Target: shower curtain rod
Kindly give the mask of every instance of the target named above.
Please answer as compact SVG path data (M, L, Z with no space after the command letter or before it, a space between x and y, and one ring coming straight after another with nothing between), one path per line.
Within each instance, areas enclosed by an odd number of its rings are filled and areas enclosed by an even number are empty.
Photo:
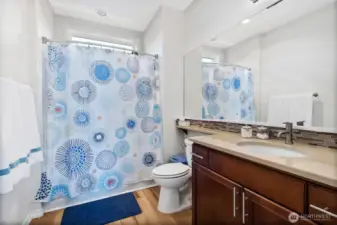
M43 44L50 43L64 43L71 44L71 43L75 44L79 44L88 45L88 46L93 45L102 47L106 47L114 49L113 48L113 47L105 45L99 44L95 44L87 42L71 41L59 41L49 40L48 38L44 37L42 37L42 42ZM152 55L153 54L139 52L127 49L120 48L121 50L126 51L131 51L131 54L138 55L145 55L153 57L157 59L159 58L159 56L158 54Z
M250 70L251 70L251 68L239 65L234 64L230 64L218 63L210 63L212 62L208 63L204 63L204 62L201 64L209 65L213 65L228 66L239 67L244 68Z

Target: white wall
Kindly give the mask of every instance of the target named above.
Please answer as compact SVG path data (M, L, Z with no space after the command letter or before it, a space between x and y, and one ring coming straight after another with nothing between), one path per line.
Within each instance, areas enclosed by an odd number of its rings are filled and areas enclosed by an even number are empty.
M258 117L258 121L266 121L267 119L269 97L275 95L297 93L317 92L324 105L324 127L332 127L337 126L336 114L337 106L337 63L337 3L324 8L320 10L260 36L256 37L232 47L227 50L227 62L234 63L252 67L255 75L255 88L258 92L259 97L256 97L256 105L259 110Z
M225 53L224 49L215 47L203 46L202 47L202 57L210 58L214 59L214 62L218 63L225 62ZM196 50L192 50L192 51L187 54L189 54ZM199 62L201 60L200 58Z
M41 42L41 35L47 35L52 36L53 13L47 0L2 0L0 3L1 42L0 43L0 76L9 78L18 82L30 85L33 89L35 97L40 129L41 131L41 68L40 64L41 60L40 50ZM40 184L41 165L38 163L31 167L30 177L21 181L17 184L12 192L4 195L0 195L0 224L20 224L28 222L31 216L41 213L41 204L33 202L37 190Z
M27 83L29 80L25 72L26 68L27 70L25 53L27 52L25 43L27 39L26 23L27 5L27 0L23 1L15 0L5 0L0 2L1 3L0 12L1 20L0 18L1 27L1 64L0 69L1 71L0 76L10 78L18 82ZM19 57L21 58L20 63L21 66L17 66ZM11 70L15 67L15 71Z
M36 102L38 117L41 122L39 125L41 135L43 133L42 126L42 85L43 80L42 75L42 53L44 45L41 42L41 37L47 37L52 39L53 37L54 14L52 9L48 0L35 0L37 4L36 5L36 9L37 31L37 43L34 47L36 50L37 58L36 69L37 73L36 74L37 78L32 80L34 80L37 82L33 82L32 87L36 92Z
M150 54L157 54L161 56L162 56L163 52L163 28L162 26L163 22L162 17L163 19L163 14L161 8L156 14L149 24L144 33L143 40L143 45L145 52L149 53Z
M160 58L160 81L162 109L163 123L163 142L164 160L168 161L171 156L182 151L183 136L176 127L175 120L178 118L183 116L183 39L183 12L171 9L167 7L162 7L146 30L144 36L144 51L153 54L159 54Z
M137 31L132 31L130 30L97 23L68 17L59 16L55 16L54 23L54 39L59 41L70 40L74 36L92 39L123 44L133 44L134 48L142 51L142 33Z
M179 152L185 150L180 146L183 142L183 135L181 135L181 131L176 128L176 119L183 116L183 46L184 48L183 35L184 27L183 22L184 16L183 12L164 7L163 12L163 66L164 75L161 81L161 85L163 93L163 117L166 119L163 121L164 131L164 150L166 159Z
M184 56L184 116L192 118L201 118L202 116L202 70L201 57L205 55L203 55L203 47L199 47L190 52ZM206 55L209 57L211 55Z
M264 0L254 4L248 0L198 0L193 2L185 12L184 29L185 42L184 47L185 54L210 40L221 33L233 27L244 19L253 15L259 12L267 6L276 1L277 0Z

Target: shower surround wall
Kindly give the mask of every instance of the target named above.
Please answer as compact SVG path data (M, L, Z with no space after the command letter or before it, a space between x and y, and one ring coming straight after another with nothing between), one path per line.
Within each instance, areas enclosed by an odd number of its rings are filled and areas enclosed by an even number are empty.
M85 198L89 201L93 201L98 194L107 197L123 193L132 185L143 181L152 180L152 169L162 162L162 121L159 90L159 79L158 62L155 57L146 55L135 56L94 47L85 47L74 44L61 44L51 43L45 46L47 53L44 59L45 98L43 106L46 118L44 152L45 156L44 171L42 175L41 186L36 197L37 201L49 202L60 199L70 200L80 197L81 201Z

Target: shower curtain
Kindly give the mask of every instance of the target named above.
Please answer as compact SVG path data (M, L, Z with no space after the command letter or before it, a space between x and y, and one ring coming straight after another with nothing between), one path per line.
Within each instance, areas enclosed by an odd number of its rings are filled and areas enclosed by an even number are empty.
M202 118L207 119L214 119L236 121L247 121L251 122L255 121L254 92L253 77L250 69L236 66L230 66L215 64L203 64L202 69L202 84L203 82L202 93L203 100L202 107Z
M44 135L43 151L45 159L41 179L41 185L36 196L36 201L49 202L60 198L71 199L81 196L90 199L93 194L99 192L106 193L107 196L124 192L126 186L151 179L151 173L153 168L162 162L162 153L161 149L162 139L162 123L159 89L159 75L157 58L150 56L138 56L95 47L85 47L75 44L52 44L45 44L45 55L43 63L44 89Z

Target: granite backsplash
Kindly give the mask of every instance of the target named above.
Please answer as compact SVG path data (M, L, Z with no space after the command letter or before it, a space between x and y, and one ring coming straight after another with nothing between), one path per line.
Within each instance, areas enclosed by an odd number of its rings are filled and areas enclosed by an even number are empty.
M314 145L332 148L337 149L337 133L330 133L304 130L293 128L293 134L295 141L308 144L310 145ZM237 133L241 133L241 127L246 124L240 123L232 123L220 121L212 121L198 120L186 119L191 125L205 128L212 129L229 132ZM278 138L277 137L278 132L286 129L282 128L269 126L265 126L269 131L269 135L270 139L281 139L285 139L284 134L282 137ZM256 136L257 127L260 127L260 125L250 125L253 129L253 135Z

